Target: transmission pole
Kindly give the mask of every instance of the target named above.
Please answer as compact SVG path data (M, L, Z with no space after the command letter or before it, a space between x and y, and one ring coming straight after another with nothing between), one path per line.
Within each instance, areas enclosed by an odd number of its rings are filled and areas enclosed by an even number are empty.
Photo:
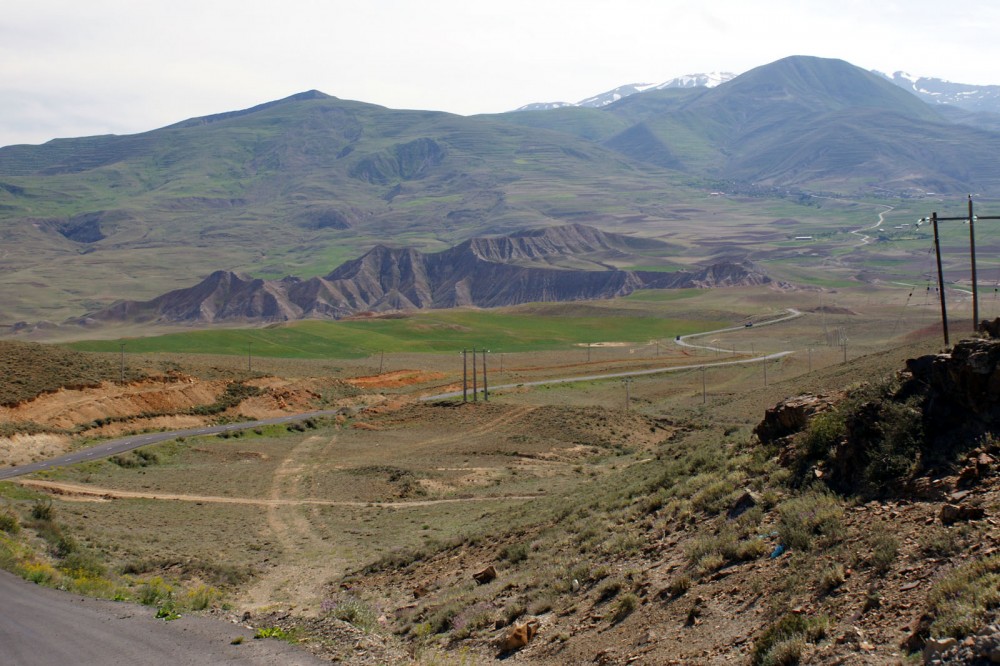
M463 360L463 403L468 401L467 389L468 385L467 376L467 350L463 349L461 353Z
M473 376L473 401L478 402L477 370L477 365L476 361L477 355L476 349L474 346L472 349L472 358L473 362L472 366Z
M945 346L949 346L949 339L947 315L941 256L937 212L932 212L931 219L933 229L938 277L938 282L944 342Z
M975 246L974 223L975 217L973 213L973 206L972 195L968 194L968 220L970 235L970 247L971 269L973 308L973 331L978 330L979 318L979 307L977 283L976 253Z
M488 391L487 368L487 354L488 350L482 349L482 361L483 367L482 369L483 381L484 401L488 401L489 397Z

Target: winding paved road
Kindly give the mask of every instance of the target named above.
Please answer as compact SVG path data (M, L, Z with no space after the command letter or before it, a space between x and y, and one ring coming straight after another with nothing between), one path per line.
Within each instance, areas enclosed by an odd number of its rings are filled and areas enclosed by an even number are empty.
M187 429L134 435L105 441L92 447L79 450L53 458L28 464L0 469L0 481L34 472L76 463L100 459L130 451L151 444L178 438L217 434L223 432L298 421L312 417L337 415L341 410L333 409L283 416L269 419Z

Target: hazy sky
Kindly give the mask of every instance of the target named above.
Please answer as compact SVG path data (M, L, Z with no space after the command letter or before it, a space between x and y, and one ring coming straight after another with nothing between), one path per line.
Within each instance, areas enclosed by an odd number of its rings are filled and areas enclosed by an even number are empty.
M0 145L43 142L51 138L146 131L191 117L245 108L309 89L395 108L442 110L462 114L506 111L534 101L576 101L627 83L656 83L689 73L724 71L739 73L792 54L841 58L863 68L891 72L898 70L965 83L1000 84L1000 42L994 35L1000 24L1000 4L992 0L879 0L485 0L82 0L4 0L0 17Z

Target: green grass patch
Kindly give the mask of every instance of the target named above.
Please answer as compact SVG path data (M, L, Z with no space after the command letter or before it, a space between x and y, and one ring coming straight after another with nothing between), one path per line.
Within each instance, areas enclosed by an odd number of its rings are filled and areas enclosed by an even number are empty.
M637 342L676 336L724 326L725 321L663 319L652 317L542 317L531 315L456 310L417 314L409 317L330 322L306 321L272 328L204 330L128 340L129 351L137 353L174 353L247 355L248 343L253 356L287 358L363 358L378 352L395 353L447 352L471 346L499 349L509 352L561 349L581 344L609 341ZM95 340L74 343L68 346L79 351L117 351L120 341Z

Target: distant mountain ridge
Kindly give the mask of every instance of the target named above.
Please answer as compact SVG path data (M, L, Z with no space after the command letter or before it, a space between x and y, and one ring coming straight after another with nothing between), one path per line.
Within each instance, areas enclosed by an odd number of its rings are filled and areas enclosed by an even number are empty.
M612 90L589 97L574 103L560 102L550 102L532 103L520 107L515 111L535 111L571 107L594 108L601 108L635 94L655 90L702 87L709 88L714 87L735 78L735 74L728 72L711 72L713 73L691 74L674 78L659 84L635 83L619 86Z
M771 280L754 266L725 261L699 270L668 272L621 270L606 265L601 271L557 267L559 260L590 256L596 266L602 259L630 257L632 252L669 249L667 243L602 232L588 226L572 224L492 238L475 238L442 252L425 254L411 248L376 246L357 259L346 262L327 275L306 280L290 277L279 280L255 279L228 271L216 271L194 287L172 291L146 302L122 301L74 321L80 323L123 321L168 323L273 322L312 318L341 318L364 312L388 312L464 306L495 307L525 303L603 299L624 296L638 289L708 287L763 284Z
M904 71L895 71L892 75L871 69L872 74L882 77L913 94L929 104L950 106L970 112L1000 114L1000 85L981 85L958 83L934 77L914 76ZM518 107L515 111L536 111L572 107L601 108L636 94L656 90L703 87L713 88L739 76L730 72L708 72L676 77L660 84L638 83L626 84L576 102L535 102Z
M1000 114L1000 85L976 85L951 82L937 78L913 76L903 71L897 71L890 75L873 71L902 88L909 91L929 104L950 106L971 112L984 112Z

